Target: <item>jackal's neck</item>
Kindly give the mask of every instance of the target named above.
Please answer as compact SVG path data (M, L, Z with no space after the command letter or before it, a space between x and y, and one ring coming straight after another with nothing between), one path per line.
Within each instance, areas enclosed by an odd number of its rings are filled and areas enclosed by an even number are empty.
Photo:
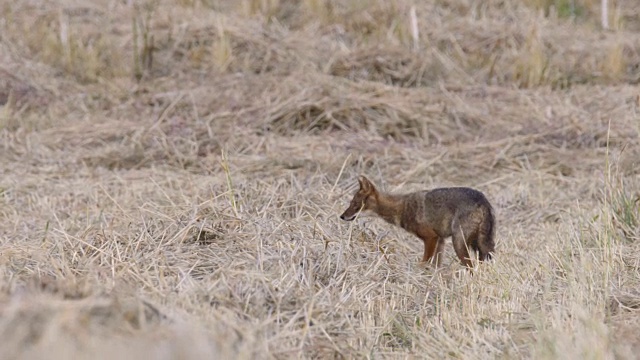
M381 218L390 223L395 225L400 226L403 213L404 203L404 195L398 195L382 193L378 193L377 200L377 206L375 211Z

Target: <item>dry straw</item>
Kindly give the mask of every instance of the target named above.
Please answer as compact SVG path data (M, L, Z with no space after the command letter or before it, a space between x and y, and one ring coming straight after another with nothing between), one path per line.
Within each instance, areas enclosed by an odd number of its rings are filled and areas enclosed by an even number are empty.
M184 1L74 2L65 0L53 3L3 2L0 35L0 358L349 358L636 358L638 343L640 204L638 80L640 9L637 1L616 1L609 32L601 31L599 1L328 1ZM471 186L484 191L496 209L498 224L496 261L476 267L473 277L461 267L448 244L443 269L436 271L418 264L422 244L414 237L380 221L362 216L349 225L338 220L362 173L386 190L402 192L442 186Z

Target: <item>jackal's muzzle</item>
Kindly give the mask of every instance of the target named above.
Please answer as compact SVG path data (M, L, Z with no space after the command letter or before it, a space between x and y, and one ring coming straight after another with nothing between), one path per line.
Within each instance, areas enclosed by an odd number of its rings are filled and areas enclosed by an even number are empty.
M351 221L355 219L356 215L355 213L353 214L348 215L347 212L344 212L340 217L342 220L347 221Z

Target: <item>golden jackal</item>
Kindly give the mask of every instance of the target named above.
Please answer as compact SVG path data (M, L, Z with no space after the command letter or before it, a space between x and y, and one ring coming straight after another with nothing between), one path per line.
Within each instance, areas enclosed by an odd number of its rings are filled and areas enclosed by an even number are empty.
M474 189L462 187L443 188L400 195L389 194L381 192L363 175L358 178L360 187L345 212L340 216L342 220L352 221L360 211L371 211L390 223L401 227L419 237L424 243L424 251L423 262L434 260L436 268L440 263L445 239L451 236L455 251L462 264L472 268L468 250L470 248L477 252L480 261L491 259L494 248L495 221L492 206L482 193Z

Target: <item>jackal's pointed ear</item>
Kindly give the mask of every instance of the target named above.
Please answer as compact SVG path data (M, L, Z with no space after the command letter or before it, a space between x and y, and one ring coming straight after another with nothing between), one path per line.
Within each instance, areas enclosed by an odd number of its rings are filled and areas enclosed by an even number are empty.
M360 189L365 192L370 192L375 189L374 188L373 184L364 176L362 176L362 175L358 177L358 181L360 186Z

